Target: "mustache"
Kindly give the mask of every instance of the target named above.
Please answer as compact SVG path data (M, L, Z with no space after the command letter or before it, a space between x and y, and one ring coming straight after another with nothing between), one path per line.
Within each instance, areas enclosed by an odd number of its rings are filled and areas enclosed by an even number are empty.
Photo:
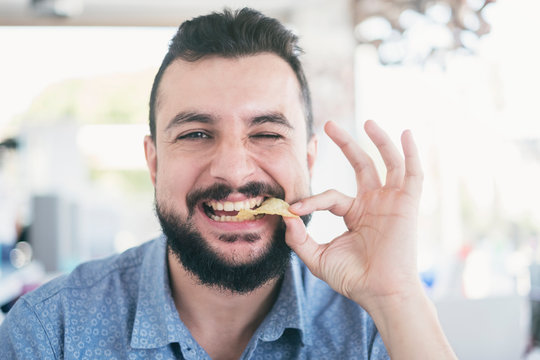
M192 216L198 203L204 200L210 200L210 199L218 201L225 199L232 193L237 192L250 197L262 196L262 195L284 199L285 195L284 189L279 184L270 184L259 182L250 182L236 189L226 184L215 184L203 189L196 189L189 193L186 198L186 203L190 216Z

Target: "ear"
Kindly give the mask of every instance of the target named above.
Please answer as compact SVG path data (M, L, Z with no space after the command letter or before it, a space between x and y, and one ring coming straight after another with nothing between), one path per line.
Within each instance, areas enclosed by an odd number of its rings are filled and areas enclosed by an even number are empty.
M318 144L318 139L317 135L313 135L309 141L307 145L307 161L310 178L312 177L313 173L313 167L317 156Z
M151 180L155 188L156 183L157 161L157 153L155 144L151 136L147 135L144 139L144 147L146 160L149 171L150 172Z

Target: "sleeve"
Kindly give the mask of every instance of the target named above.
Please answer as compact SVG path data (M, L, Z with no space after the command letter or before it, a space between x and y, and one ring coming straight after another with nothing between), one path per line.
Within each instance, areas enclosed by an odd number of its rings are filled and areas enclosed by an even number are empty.
M13 307L8 313L5 319L0 326L0 359L44 359L48 360L57 359L46 332L42 324L29 304L23 299L19 299Z

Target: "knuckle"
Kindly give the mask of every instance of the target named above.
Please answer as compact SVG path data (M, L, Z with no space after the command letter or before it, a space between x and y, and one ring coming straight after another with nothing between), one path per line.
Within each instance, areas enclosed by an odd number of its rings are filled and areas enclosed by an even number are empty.
M329 189L324 192L325 195L332 197L339 195L339 192L337 190L333 189Z

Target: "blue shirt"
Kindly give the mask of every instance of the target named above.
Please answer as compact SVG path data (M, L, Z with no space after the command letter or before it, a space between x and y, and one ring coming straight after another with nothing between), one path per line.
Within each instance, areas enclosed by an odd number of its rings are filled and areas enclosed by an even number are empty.
M19 299L0 327L0 359L209 359L208 355L197 343L179 317L170 290L166 257L166 240L162 237L118 255L80 265L69 275L58 278ZM369 315L355 303L333 291L328 285L313 276L294 255L286 273L276 302L249 342L241 359L389 359L384 346Z

